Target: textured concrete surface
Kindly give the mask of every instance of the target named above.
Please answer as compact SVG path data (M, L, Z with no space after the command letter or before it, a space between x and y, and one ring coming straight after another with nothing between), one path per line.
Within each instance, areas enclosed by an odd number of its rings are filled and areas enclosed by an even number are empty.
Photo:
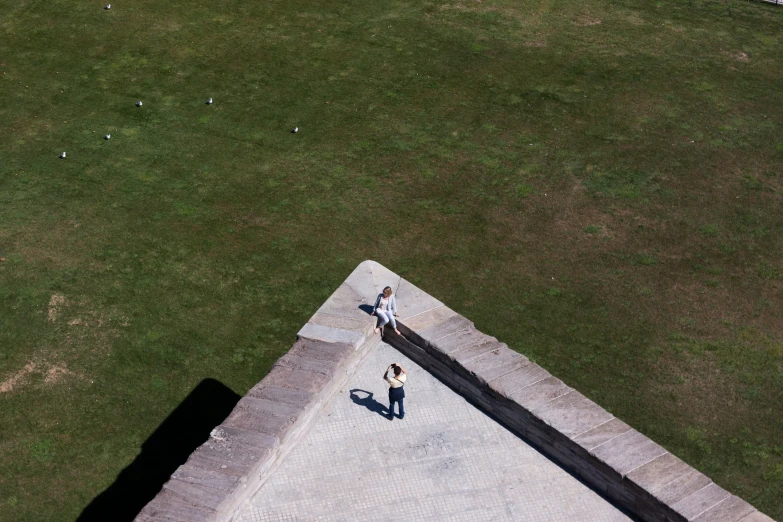
M337 392L310 430L256 494L240 508L235 522L262 522L288 520L406 520L513 520L563 522L628 520L625 516L597 495L390 346L381 343L372 351L342 389ZM410 374L406 383L405 420L387 418L387 386L380 376L390 362L400 362Z

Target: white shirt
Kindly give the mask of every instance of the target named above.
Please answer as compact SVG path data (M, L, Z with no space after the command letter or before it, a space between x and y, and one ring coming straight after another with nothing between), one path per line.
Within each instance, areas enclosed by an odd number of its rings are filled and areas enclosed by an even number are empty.
M394 294L390 295L387 299L381 292L377 297L374 307L373 306L374 310L388 311L394 314L397 314L396 300ZM385 300L386 303L386 307L381 307L381 300Z
M400 376L391 377L386 376L385 379L389 384L391 388L397 388L402 387L406 379L406 374L402 372Z

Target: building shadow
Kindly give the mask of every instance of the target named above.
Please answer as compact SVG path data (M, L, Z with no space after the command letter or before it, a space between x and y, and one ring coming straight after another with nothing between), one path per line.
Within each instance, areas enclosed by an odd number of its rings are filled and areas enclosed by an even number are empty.
M207 440L211 431L227 417L241 397L216 379L205 379L187 396L142 445L141 452L132 463L120 473L114 483L91 501L78 518L76 522L131 522L148 502L152 500L175 470L186 461L192 452Z
M387 407L373 398L373 393L365 390L357 389L352 389L349 393L352 401L356 404L364 407L371 411L380 415L388 419L391 413ZM357 392L367 394L367 396L363 398L358 395Z

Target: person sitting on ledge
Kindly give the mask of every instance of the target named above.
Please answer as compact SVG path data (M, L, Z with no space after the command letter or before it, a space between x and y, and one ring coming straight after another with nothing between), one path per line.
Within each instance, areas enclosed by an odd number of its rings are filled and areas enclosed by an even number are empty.
M404 385L407 375L405 370L398 363L392 363L384 373L383 378L389 385L389 400L390 404L389 409L389 419L393 421L394 415L394 404L396 401L399 405L399 418L403 419L405 414L404 409L403 400L405 396ZM394 377L389 378L388 373L393 369Z
M401 335L397 327L395 317L400 317L397 313L396 302L395 296L393 295L391 287L387 286L378 296L371 315L377 314L381 321L375 330L375 334L378 334L387 323L390 323L396 334Z

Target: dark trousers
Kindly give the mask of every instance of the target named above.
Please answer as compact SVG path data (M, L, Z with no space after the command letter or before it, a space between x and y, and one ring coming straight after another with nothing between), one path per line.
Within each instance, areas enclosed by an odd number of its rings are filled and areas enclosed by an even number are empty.
M390 412L390 416L394 416L394 407L395 401L398 405L399 413L399 418L403 418L405 414L404 411L404 399L401 398L401 399L390 401L390 406L389 408Z
M401 386L401 388L389 388L389 398L390 404L389 409L390 417L394 417L394 406L395 402L398 403L399 414L399 418L403 418L405 414L404 409L404 399L405 395L403 390Z

